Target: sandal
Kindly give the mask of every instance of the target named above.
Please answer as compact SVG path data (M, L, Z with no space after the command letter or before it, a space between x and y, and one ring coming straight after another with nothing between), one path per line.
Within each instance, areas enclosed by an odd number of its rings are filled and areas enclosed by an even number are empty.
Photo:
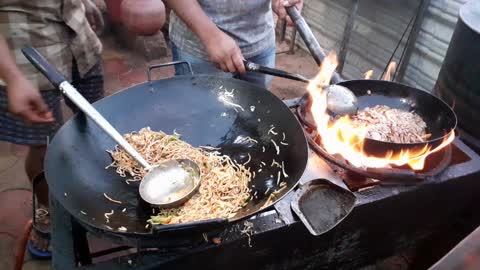
M50 259L52 255L50 249L50 234L49 213L47 209L42 207L43 208L35 209L35 213L32 230L29 241L28 240L27 248L31 256L36 259Z
M27 244L27 249L32 257L38 259L49 259L52 257L50 243L50 215L47 207L39 205L37 205L37 199L36 201L35 191L37 184L41 181L45 181L44 174L42 173L32 179L32 198L33 218L32 230L30 234L30 238Z

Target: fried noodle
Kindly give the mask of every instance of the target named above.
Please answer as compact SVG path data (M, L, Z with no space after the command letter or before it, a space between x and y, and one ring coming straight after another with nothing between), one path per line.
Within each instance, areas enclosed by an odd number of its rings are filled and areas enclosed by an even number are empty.
M181 140L179 135L168 135L162 132L156 132L147 127L139 131L124 135L125 139L151 164L155 165L170 159L191 159L199 165L202 174L200 187L198 192L182 206L170 209L161 209L157 216L152 216L149 222L153 224L174 224L214 218L232 218L237 211L247 204L250 196L249 182L252 177L251 172L243 165L237 163L230 158L211 148L205 147L196 148ZM109 167L114 167L117 173L123 177L130 175L136 180L141 180L147 172L121 148L117 146L114 151L108 151L112 157L114 161Z

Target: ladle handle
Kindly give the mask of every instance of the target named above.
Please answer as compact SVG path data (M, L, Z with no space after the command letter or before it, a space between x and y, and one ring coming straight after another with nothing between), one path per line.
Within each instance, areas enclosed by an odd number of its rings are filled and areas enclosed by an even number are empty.
M271 75L274 76L299 81L308 83L309 81L307 78L299 74L292 73L281 70L280 69L272 68L260 65L259 64L244 60L244 65L246 70L249 71L254 72Z
M290 6L286 8L287 13L294 23L303 40L317 64L320 65L326 56L322 48L313 33L311 29L303 17L298 9L294 6ZM341 77L335 72L334 72L331 79L331 84L336 84L342 81Z
M66 96L82 111L89 117L114 140L131 156L142 166L147 169L151 167L148 163L124 138L87 100L68 82L60 72L55 68L35 49L29 46L22 49L22 51L25 56L46 78Z

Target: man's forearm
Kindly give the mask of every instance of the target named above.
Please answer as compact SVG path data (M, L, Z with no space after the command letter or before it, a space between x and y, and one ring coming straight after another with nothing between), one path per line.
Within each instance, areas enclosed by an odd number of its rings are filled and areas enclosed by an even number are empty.
M176 15L180 17L186 24L200 39L204 44L208 42L212 36L214 36L215 32L221 31L210 19L205 13L199 4L197 0L163 0L171 9L175 11Z
M7 43L5 39L1 34L0 36L0 60L1 58L0 65L0 78L8 84L10 80L14 80L19 77L17 76L22 76L21 72L18 68L10 51Z

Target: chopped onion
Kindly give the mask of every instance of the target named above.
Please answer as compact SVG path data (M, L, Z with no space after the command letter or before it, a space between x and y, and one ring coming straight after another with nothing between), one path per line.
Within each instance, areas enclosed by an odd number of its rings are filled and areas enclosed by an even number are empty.
M271 139L271 141L274 145L278 156L280 153L280 148L279 147L274 140Z
M247 154L248 156L248 160L242 165L245 166L251 161L251 156L248 152Z
M281 168L282 168L282 172L285 178L288 177L289 177L287 173L285 171L284 161L282 161Z
M104 197L108 200L114 203L121 204L122 204L122 202L117 200L115 200L110 197L105 193L103 193Z
M278 133L274 131L272 131L276 128L274 127L275 126L271 127L267 134L273 133L271 134L275 135L278 135Z
M243 111L245 111L243 107L240 105L232 102L225 99L225 97L221 96L219 99L225 103L234 107L234 108L238 108L242 110Z

